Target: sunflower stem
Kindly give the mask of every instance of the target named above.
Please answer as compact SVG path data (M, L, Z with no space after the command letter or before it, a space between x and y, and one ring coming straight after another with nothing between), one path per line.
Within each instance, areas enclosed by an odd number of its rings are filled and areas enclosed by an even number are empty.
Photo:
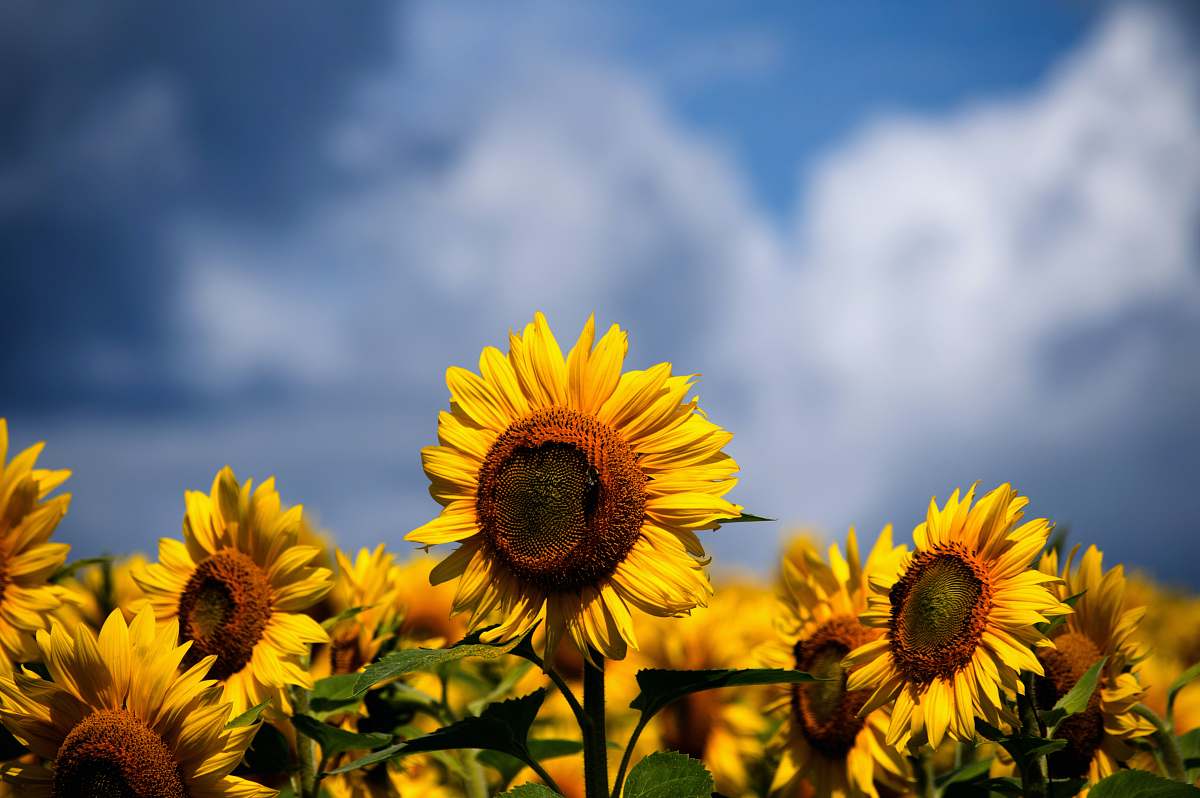
M582 729L584 742L585 788L587 798L608 798L607 738L606 733L605 702L604 657L593 649L590 658L585 658L583 678L584 712L587 722Z
M314 741L301 734L296 734L296 741L299 770L299 788L298 793L300 798L317 798L316 760L314 756ZM298 714L307 714L310 708L308 691L299 687L295 692L295 709Z
M1155 732L1151 735L1157 747L1161 753L1163 762L1168 776L1172 779L1183 782L1187 781L1186 770L1183 764L1182 756L1175 737L1171 730L1162 719L1152 710L1143 704L1137 704L1132 708L1135 714L1150 721L1155 726Z
M932 755L932 751L927 754L923 751L910 755L911 766L916 780L916 795L920 798L935 798L936 794Z
M1024 671L1023 676L1024 694L1017 696L1019 713L1023 733L1028 736L1046 738L1046 728L1038 715L1034 699L1034 673ZM1032 798L1044 798L1047 790L1047 760L1043 754L1035 754L1020 766L1023 794Z

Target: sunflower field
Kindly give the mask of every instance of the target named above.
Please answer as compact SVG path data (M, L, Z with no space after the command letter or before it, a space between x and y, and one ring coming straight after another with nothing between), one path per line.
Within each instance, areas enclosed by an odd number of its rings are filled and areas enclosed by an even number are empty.
M185 489L181 530L161 539L157 553L73 560L53 533L70 506L69 471L40 445L10 453L7 423L0 418L0 735L3 795L55 798L349 798L354 797L667 798L840 796L1200 796L1200 638L1200 601L1105 563L1102 551L1023 513L1028 501L1011 484L947 486L914 530L849 531L825 549L803 532L790 537L772 579L728 578L705 552L703 537L770 523L735 503L739 466L724 450L733 435L700 410L694 376L675 374L669 362L626 370L627 335L617 324L599 335L591 318L566 355L540 312L501 349L484 348L476 369L448 368L449 403L437 415L437 442L419 452L432 495L428 522L398 540L347 552L314 527L283 486L220 469L207 489Z

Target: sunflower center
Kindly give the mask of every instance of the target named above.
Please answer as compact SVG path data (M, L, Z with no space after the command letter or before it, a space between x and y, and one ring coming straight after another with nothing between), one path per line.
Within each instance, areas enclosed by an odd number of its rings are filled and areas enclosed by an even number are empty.
M131 713L125 710L105 709L94 712L74 727L64 740L57 753L54 765L53 796L57 798L185 798L187 794L174 757L161 738Z
M796 643L794 649L796 668L828 681L792 685L791 701L794 722L812 747L827 758L840 760L852 749L865 721L856 716L869 696L869 691L846 691L847 674L841 663L850 651L877 638L877 633L865 627L852 617L838 616L826 622L809 637Z
M922 683L951 676L969 663L986 627L993 589L986 568L968 549L957 543L949 543L916 553L903 576L893 586L889 595L892 607L890 626L893 657L907 681Z
M1087 636L1077 632L1069 632L1054 639L1056 649L1040 648L1035 651L1045 671L1045 676L1038 678L1036 685L1038 706L1049 709L1072 688L1089 668L1101 657L1100 651ZM1104 739L1103 715L1099 705L1099 688L1093 692L1086 710L1063 720L1054 737L1068 740L1067 747L1051 754L1049 763L1054 777L1072 777L1085 775L1088 771L1092 758Z
M586 414L563 408L540 409L512 425L494 442L480 470L476 512L483 539L493 554L520 578L550 591L575 591L609 576L630 551L639 536L644 517L646 478L625 441L611 427Z
M193 642L183 661L186 668L208 655L217 655L217 661L210 672L209 677L223 680L238 672L250 661L254 647L261 638L272 613L272 592L266 576L250 557L234 549L222 549L196 567L181 594L179 602L180 641L189 640Z

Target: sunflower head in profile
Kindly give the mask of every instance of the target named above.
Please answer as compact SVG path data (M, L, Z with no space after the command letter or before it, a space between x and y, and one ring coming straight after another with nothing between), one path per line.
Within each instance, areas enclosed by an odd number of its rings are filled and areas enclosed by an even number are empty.
M231 775L258 727L226 728L231 706L221 702L221 687L206 677L215 660L209 655L180 672L179 665L186 659L190 644L177 644L178 630L174 622L157 627L152 610L144 608L128 626L119 610L112 611L97 637L86 625L78 625L70 635L59 624L37 634L37 645L51 679L26 671L0 677L0 721L45 764L8 763L0 773L6 782L19 786L21 795L37 798L97 798L115 796L166 798L269 798L275 791Z
M452 405L439 416L439 444L421 452L434 497L444 508L438 517L410 533L408 539L427 544L460 544L430 575L434 584L460 577L454 610L469 613L471 628L498 623L484 638L492 641L521 635L544 617L551 652L565 632L588 658L594 648L607 658L620 659L636 643L630 608L659 616L677 616L705 603L711 591L704 569L707 558L694 530L715 528L720 519L739 515L740 508L723 498L736 482L737 463L721 450L733 436L700 414L695 400L686 399L694 376L672 376L670 364L662 363L643 371L621 371L627 347L626 333L614 324L597 343L592 318L565 359L544 317L539 312L521 335L511 334L508 355L490 346L482 351L478 374L454 366L446 372Z
M35 659L37 652L34 640L35 632L45 628L48 614L59 609L72 598L65 589L46 581L65 562L70 548L67 544L50 542L49 538L67 511L71 498L69 494L49 495L70 476L70 471L38 469L34 466L45 444L37 443L7 460L8 434L6 419L0 417L0 659L20 662Z
M789 548L791 555L783 561L782 592L777 618L778 638L759 650L764 666L797 669L822 677L825 681L788 686L771 708L788 714L775 743L783 749L771 790L772 795L800 796L807 785L820 795L854 798L878 795L877 785L884 784L902 793L909 771L905 756L885 743L890 718L884 707L860 717L859 712L871 694L865 690L847 690L847 672L842 663L846 655L859 646L880 639L882 631L862 625L858 616L866 609L869 579L876 574L894 572L906 549L892 544L891 526L885 527L863 563L854 529L849 530L844 555L836 543L829 547L827 561L811 546L796 545Z
M974 486L962 498L956 490L941 510L931 500L926 520L913 531L915 551L902 557L896 569L871 579L868 609L859 617L864 625L887 630L883 637L855 648L845 663L853 668L847 689L874 691L860 712L864 714L895 700L886 742L897 747L928 741L935 749L947 734L958 740L970 740L974 734L976 713L993 726L1006 727L1013 721L1001 694L1011 696L1020 690L1020 671L1027 670L1042 676L1044 670L1033 649L1047 640L1035 625L1071 611L1047 586L1059 583L1058 577L1028 567L1044 546L1051 527L1045 518L1020 524L1027 501L1005 483L974 503Z
M330 570L309 565L320 552L314 547L296 544L303 510L298 506L283 510L272 478L252 490L250 481L240 486L229 467L218 472L210 494L188 491L181 541L167 538L160 540L159 561L133 573L160 621L176 621L180 642L192 642L183 663L186 667L209 655L216 656L210 675L224 683L225 695L237 714L270 698L287 712L286 685L312 686L310 676L299 662L313 643L329 642L327 634L310 616L299 613L326 595L332 587Z
M1053 648L1045 647L1036 651L1045 673L1036 683L1038 706L1049 707L1070 690L1082 675L1102 657L1107 657L1098 685L1086 710L1061 722L1056 736L1068 740L1068 747L1049 755L1050 772L1055 778L1086 777L1093 783L1117 771L1118 763L1130 759L1135 753L1126 741L1153 733L1154 725L1132 711L1146 693L1130 669L1147 657L1147 649L1132 638L1146 608L1128 606L1125 597L1126 580L1121 565L1103 572L1101 554L1093 545L1085 551L1076 568L1072 565L1079 548L1073 550L1061 570L1062 583L1053 587L1060 599L1078 595L1073 614L1052 631ZM1059 574L1057 551L1044 554L1038 570L1051 575Z

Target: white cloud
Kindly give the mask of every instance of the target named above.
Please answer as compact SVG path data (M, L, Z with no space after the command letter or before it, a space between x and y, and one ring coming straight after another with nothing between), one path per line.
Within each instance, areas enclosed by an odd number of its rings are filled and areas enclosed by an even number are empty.
M982 103L934 118L890 118L875 123L827 158L803 193L803 215L782 226L758 207L736 162L678 122L652 82L594 50L568 55L541 24L489 39L485 23L418 6L414 41L437 41L365 85L357 112L333 136L329 157L346 169L347 187L317 204L301 223L279 235L249 232L223 219L181 225L177 244L202 288L182 293L184 336L208 347L214 391L260 369L421 398L432 412L444 398L439 376L447 362L465 362L542 307L567 328L593 308L632 327L636 361L666 358L708 374L702 387L717 420L738 431L735 449L745 468L744 495L755 510L842 527L849 522L919 512L925 497L1023 457L1042 457L1049 447L1079 450L1157 406L1140 396L1144 384L1175 368L1161 329L1124 323L1131 317L1178 318L1192 337L1200 328L1195 221L1200 210L1200 120L1193 58L1166 19L1149 10L1118 7L1092 40L1024 98ZM1102 334L1091 369L1057 361L1061 347ZM386 444L393 448L427 442L429 430L406 430ZM215 253L243 267L210 273ZM898 494L909 496L903 511L889 509ZM403 510L415 524L429 508ZM733 537L716 546L733 554Z

